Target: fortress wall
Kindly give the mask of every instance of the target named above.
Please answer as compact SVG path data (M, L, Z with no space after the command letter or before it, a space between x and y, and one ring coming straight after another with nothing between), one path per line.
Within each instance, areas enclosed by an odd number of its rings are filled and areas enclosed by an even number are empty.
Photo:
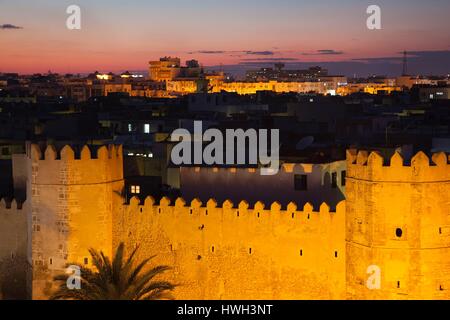
M151 264L166 264L174 268L164 277L180 285L174 293L178 299L450 299L450 183L449 156L442 153L434 154L431 160L421 151L407 163L398 153L390 159L384 159L377 153L349 151L347 157L346 200L339 203L333 213L326 203L314 207L308 203L298 208L293 202L283 207L277 202L265 205L259 201L232 203L228 200L218 204L213 199L203 203L196 199L188 204L181 198L172 203L165 197L158 204L150 197L143 204L133 197L129 204L123 204L123 161L121 147L101 147L94 157L86 146L78 158L68 145L58 152L50 145L44 152L32 144L18 174L26 177L27 200L21 210L13 200L10 210L4 202L0 204L0 258L25 253L33 264L33 299L47 298L52 288L52 277L63 270L65 264L69 262L91 265L87 249L96 248L110 257L120 242L125 242L128 251L139 244L138 260L156 255ZM381 285L376 291L367 287L367 268L372 265L379 266Z
M27 258L28 255L27 250L28 246L27 225L27 215L26 204L19 204L14 200L8 203L3 198L0 202L0 261L4 259L12 259L16 256Z
M0 298L8 299L13 298L27 298L22 294L27 291L27 288L17 288L17 286L23 286L27 284L30 278L27 266L30 256L29 248L31 244L29 234L28 212L26 203L17 203L14 199L7 203L3 198L0 202ZM11 292L18 295L10 296Z
M347 153L347 170L346 201L347 205L346 226L347 256L347 287L350 298L379 299L401 299L416 298L431 299L450 298L450 167L445 153L433 154L432 161L421 151L411 159L411 164L405 164L401 156L397 152L388 162L375 152L369 154L364 151ZM366 285L368 265L378 265L381 270L381 288L377 290L369 290Z
M180 167L181 195L187 202L197 198L205 202L211 198L215 198L219 203L229 199L238 203L242 198L251 203L255 203L262 197L267 203L277 201L285 206L293 200L299 207L308 202L317 207L323 202L327 203L334 209L339 202L345 199L345 188L341 182L342 173L346 167L345 161L336 161L328 164L310 164L288 163L282 164L279 171L274 175L260 175L260 169L249 168L185 167ZM295 175L307 175L307 190L295 190ZM331 173L337 173L337 185L334 189L331 184Z
M176 299L320 299L345 298L345 245L344 241L345 213L345 202L340 202L335 213L329 212L329 208L325 203L315 210L308 204L298 210L293 203L282 209L278 202L266 207L260 201L250 207L244 200L237 206L226 200L221 206L211 199L204 205L195 198L189 206L180 197L173 205L164 197L158 205L151 198L147 198L144 204L140 205L137 199L133 198L129 205L123 207L123 212L113 219L113 235L114 247L123 240L129 249L139 243L138 258L145 258L157 254L152 264L166 264L175 268L166 275L172 281L181 285L175 291Z
M33 251L32 253L34 270L33 297L38 299L48 296L51 288L51 278L62 271L67 263L73 262L90 266L91 262L88 249L93 248L104 251L109 257L112 253L112 212L122 204L121 195L123 186L122 151L120 147L111 146L99 148L94 159L88 147L83 148L79 159L75 158L74 152L70 146L65 146L58 154L53 146L48 146L43 153L36 145L32 145L30 150L29 167L30 172L29 177L28 197L31 201Z

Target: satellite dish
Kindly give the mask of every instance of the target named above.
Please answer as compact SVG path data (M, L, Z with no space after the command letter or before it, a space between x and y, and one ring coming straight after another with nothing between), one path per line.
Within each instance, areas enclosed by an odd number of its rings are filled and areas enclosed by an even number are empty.
M314 138L312 136L308 136L303 138L296 144L296 150L303 150L310 146L314 141Z

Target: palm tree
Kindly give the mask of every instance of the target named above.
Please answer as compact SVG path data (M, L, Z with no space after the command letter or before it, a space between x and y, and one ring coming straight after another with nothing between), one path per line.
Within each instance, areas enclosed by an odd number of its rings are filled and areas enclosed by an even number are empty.
M93 249L89 250L96 271L80 266L80 277L81 289L68 289L66 282L70 275L62 274L57 276L53 279L62 282L57 290L51 295L50 299L55 300L73 299L82 300L145 300L172 299L170 292L177 286L169 282L152 280L154 277L170 269L168 266L157 266L145 272L142 272L143 268L154 256L144 260L134 267L134 259L138 248L134 249L130 256L124 262L124 244L121 242L116 251L113 261L104 255L102 251L98 252Z

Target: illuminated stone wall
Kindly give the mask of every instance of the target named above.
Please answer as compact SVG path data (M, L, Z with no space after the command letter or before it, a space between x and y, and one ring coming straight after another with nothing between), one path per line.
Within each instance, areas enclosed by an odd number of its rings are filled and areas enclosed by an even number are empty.
M35 145L30 145L28 168L29 172L27 202L30 207L29 214L31 219L33 278L33 297L37 299L46 297L51 289L51 280L55 273L59 273L63 270L66 263L72 262L84 264L87 257L88 267L91 263L88 249L92 247L104 251L106 255L111 255L112 249L112 221L113 211L118 209L122 202L121 194L123 187L122 148L113 146L99 148L95 158L91 157L91 152L86 145L77 159L71 146L66 146L58 153L53 146L48 146L44 153Z
M330 212L328 206L324 203L317 209L308 204L298 209L295 204L290 204L284 209L277 203L266 206L260 202L251 207L244 201L235 205L228 201L218 205L213 199L203 204L194 199L191 204L186 204L180 197L172 206L167 198L163 198L159 204L155 204L151 198L147 198L144 205L140 205L137 199L133 198L113 220L113 241L115 247L123 240L129 249L139 245L139 259L157 255L152 263L172 265L175 269L167 273L167 278L180 285L174 293L177 299L324 299L345 298L345 203L341 202L337 207L336 212Z
M389 161L374 152L369 155L365 150L357 153L349 151L347 158L346 211L346 257L348 298L367 299L405 299L418 298L431 299L450 298L450 168L446 154L442 153L434 154L431 161L424 153L420 152L414 156L408 165L397 152ZM379 290L369 290L365 284L368 277L367 268L371 265L379 266L381 273L381 286Z
M100 147L94 157L86 146L77 155L68 145L58 152L50 145L43 153L35 144L27 148L27 161L22 161L17 176L27 183L27 200L20 210L14 200L9 209L4 202L0 202L0 258L26 254L33 264L33 298L46 298L51 291L53 274L62 272L67 261L90 265L88 249L92 247L110 256L120 242L125 242L129 251L139 244L138 259L156 255L152 264L166 264L174 268L166 274L167 279L181 285L174 291L177 299L404 299L412 298L450 299L450 173L447 154L434 154L431 161L420 152L408 162L396 153L389 161L374 153L348 151L347 159L346 200L339 203L333 213L326 203L314 207L308 203L299 208L294 202L282 207L278 202L265 204L261 202L217 203L213 200L203 203L196 199L189 203L180 198L173 203L164 197L158 204L148 197L143 204L133 197L128 205L123 203L123 160L121 147ZM374 291L367 287L367 268L372 265L379 266L382 286Z

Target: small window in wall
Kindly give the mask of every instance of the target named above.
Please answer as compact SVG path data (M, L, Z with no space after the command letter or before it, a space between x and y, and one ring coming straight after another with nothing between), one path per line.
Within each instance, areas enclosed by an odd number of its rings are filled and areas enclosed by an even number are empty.
M300 252L300 256L303 256L303 250L301 248Z
M400 281L397 281L397 288L400 288Z
M133 127L131 123L129 123L128 126L128 132L132 132L133 131Z
M397 228L396 231L396 236L399 238L401 238L403 233L401 228Z
M345 186L346 182L346 171L341 171L341 186Z
M294 186L295 190L303 191L307 190L307 175L303 175L298 174L294 175Z
M87 257L85 257L84 260L84 264L87 265L88 263L89 262Z
M150 124L146 123L145 125L144 123L144 132L145 134L149 134L150 132Z
M331 187L333 188L337 188L337 173L335 172L334 171L331 175Z
M51 257L49 260L49 264L52 265L53 264L53 260Z
M132 194L140 194L140 186L138 185L131 185L130 190Z
M334 253L335 258L339 257L338 256L338 252L336 250Z

